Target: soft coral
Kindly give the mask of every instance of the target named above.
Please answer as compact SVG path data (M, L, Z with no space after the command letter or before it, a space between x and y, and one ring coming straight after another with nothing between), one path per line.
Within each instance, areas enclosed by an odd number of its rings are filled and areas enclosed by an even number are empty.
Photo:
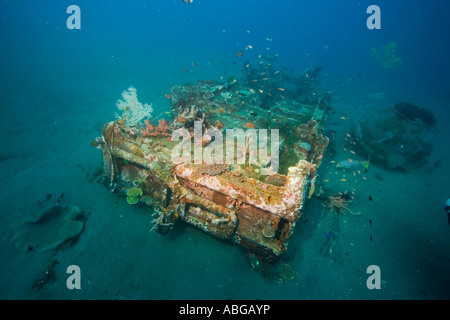
M141 131L143 135L144 136L157 136L159 135L166 136L170 137L172 135L166 131L170 128L169 127L166 120L162 119L158 121L158 126L153 126L152 121L144 120L144 121L146 125L146 129Z

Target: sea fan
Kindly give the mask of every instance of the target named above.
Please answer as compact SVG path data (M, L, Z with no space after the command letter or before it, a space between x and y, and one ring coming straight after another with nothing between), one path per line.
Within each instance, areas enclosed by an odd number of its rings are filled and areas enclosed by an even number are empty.
M143 119L151 117L153 110L151 104L146 104L142 105L138 100L137 95L137 90L131 86L127 90L122 92L122 99L124 100L119 99L116 105L118 109L122 111L121 119L125 120L127 125L131 126L135 126L143 120Z

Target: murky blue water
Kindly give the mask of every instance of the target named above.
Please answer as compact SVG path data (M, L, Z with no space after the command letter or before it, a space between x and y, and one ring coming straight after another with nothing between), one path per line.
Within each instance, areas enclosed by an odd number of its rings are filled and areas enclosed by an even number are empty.
M3 1L0 5L0 175L2 183L0 198L1 244L0 299L369 299L448 299L450 295L450 231L443 205L450 195L449 125L450 117L450 23L447 16L450 6L444 1L345 1L240 1L198 0L186 5L182 0L158 1ZM137 88L140 101L152 103L156 114L169 110L169 102L164 96L172 86L199 80L225 80L229 75L242 76L243 60L256 61L265 53L277 55L276 64L299 74L312 65L322 65L321 86L330 91L333 111L329 117L328 128L336 131L337 160L348 159L348 151L341 148L350 127L349 119L374 114L403 100L426 108L437 116L439 129L427 164L409 173L388 170L374 164L363 177L347 172L346 178L326 157L319 171L324 185L335 192L352 191L356 196L351 208L360 216L345 215L339 216L339 230L328 240L335 219L318 198L311 198L279 265L288 264L295 271L295 279L267 278L253 270L243 249L219 241L191 227L179 224L165 237L150 231L152 226L149 208L132 206L91 178L102 163L101 153L89 143L101 134L103 124L114 119L121 92L131 86ZM50 193L52 201L76 204L89 215L84 231L71 247L55 252L24 252L17 249L12 241L16 228L25 218L36 218ZM401 68L384 68L370 52L396 42L395 56L402 60ZM66 267L77 264L81 271L81 290L69 290L66 286ZM368 5L377 4L381 10L381 30L369 30L366 25ZM66 23L70 15L65 11L71 3L81 8L81 29L68 30ZM369 265L379 265L381 272L381 289L368 289L366 285ZM56 278L39 290L33 285L45 276L52 261L58 261L52 268Z

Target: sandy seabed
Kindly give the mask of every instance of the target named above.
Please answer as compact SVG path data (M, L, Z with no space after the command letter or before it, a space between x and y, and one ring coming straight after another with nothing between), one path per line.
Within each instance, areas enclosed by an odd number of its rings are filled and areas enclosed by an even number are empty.
M13 110L2 109L1 122L3 145L0 174L4 185L0 194L1 214L1 236L0 299L446 299L450 298L450 232L443 206L449 195L449 128L442 125L434 144L432 161L441 160L437 169L431 163L412 173L402 173L371 165L368 171L357 174L336 169L332 161L345 160L350 156L341 147L351 124L340 115L356 118L371 105L390 105L398 101L396 96L387 94L376 101L368 96L376 90L348 87L338 101L331 101L334 112L329 116L327 128L336 130L337 154L332 158L327 154L318 173L324 188L331 194L345 191L354 192L355 198L350 208L361 215L340 215L337 230L330 244L328 237L335 223L336 216L323 206L325 202L314 197L309 200L290 240L287 252L270 269L275 270L288 263L296 275L292 281L274 273L268 278L252 269L245 251L240 248L213 238L190 226L179 223L165 236L151 231L151 210L143 205L130 206L123 197L114 194L93 179L95 170L102 167L101 152L90 145L90 141L100 135L103 124L114 118L116 100L129 84L116 80L101 87L93 80L79 88L56 86L53 91L44 91L37 83L24 91L10 87L2 97L4 105L13 106ZM48 194L52 194L50 202L62 195L61 202L78 205L88 217L83 232L74 244L56 252L24 252L16 249L12 240L15 229L24 219L37 216ZM163 95L174 83L169 74L163 78L154 80L145 88L137 90L142 93L142 101L153 101L156 114L169 107ZM381 290L369 290L366 285L367 267L376 264L381 270ZM81 290L67 290L68 265L78 265L81 271ZM55 279L39 290L32 285L44 277L50 262L56 260ZM441 108L449 107L447 102L419 98L439 117ZM18 110L26 110L26 119ZM340 181L344 174L347 181Z

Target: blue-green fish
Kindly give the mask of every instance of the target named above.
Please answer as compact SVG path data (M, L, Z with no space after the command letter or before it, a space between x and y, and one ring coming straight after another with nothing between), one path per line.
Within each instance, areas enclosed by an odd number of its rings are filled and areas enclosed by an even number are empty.
M369 165L369 160L364 161L348 159L340 162L335 167L348 169L351 168L357 168L358 166L362 166L366 169L368 169Z

